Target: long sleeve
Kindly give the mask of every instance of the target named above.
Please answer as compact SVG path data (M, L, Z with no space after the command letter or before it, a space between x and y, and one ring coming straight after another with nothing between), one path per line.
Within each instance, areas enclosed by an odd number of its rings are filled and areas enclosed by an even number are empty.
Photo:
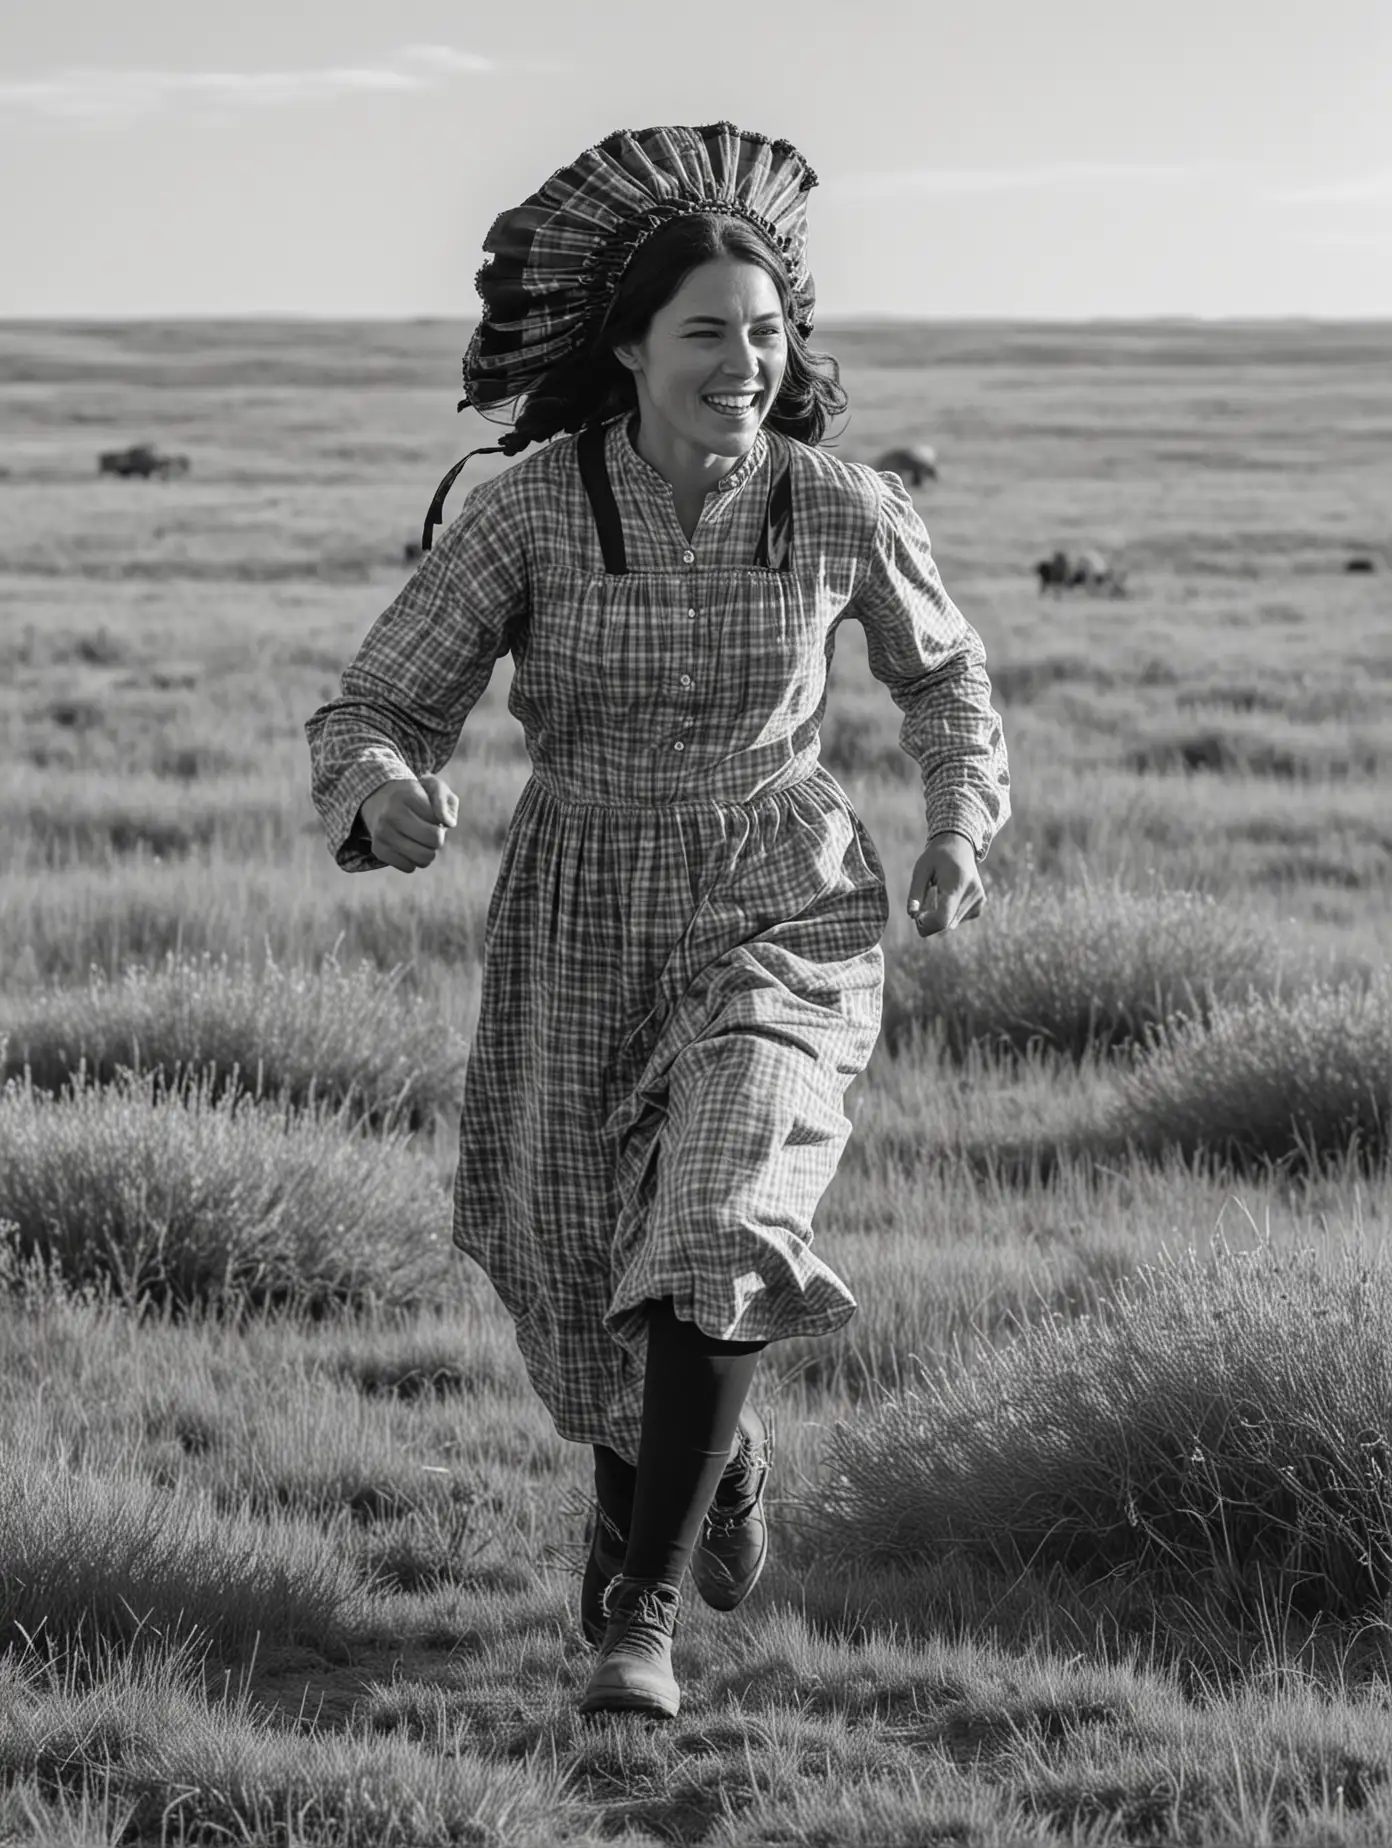
M305 724L311 757L311 793L336 861L347 872L380 867L357 815L365 797L385 781L441 770L453 754L465 719L486 688L497 658L507 651L529 605L523 514L505 475L475 488L463 509L394 600L376 620L341 679L341 695L320 707Z
M846 613L862 621L870 666L904 714L899 743L922 772L929 835L954 830L970 838L979 861L1010 814L1009 772L1001 719L993 707L982 640L946 594L932 556L929 537L908 493L895 476L874 475L880 504L865 574Z

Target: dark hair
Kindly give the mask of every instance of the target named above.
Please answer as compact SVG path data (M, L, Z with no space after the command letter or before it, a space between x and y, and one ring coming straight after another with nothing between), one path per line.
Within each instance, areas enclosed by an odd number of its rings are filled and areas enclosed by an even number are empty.
M775 430L814 446L821 442L830 419L846 412L848 402L834 357L813 353L792 322L792 300L788 282L776 256L758 233L736 216L694 213L671 220L641 244L625 270L613 300L585 355L551 368L526 395L514 429L500 444L508 455L564 431L574 432L637 407L633 375L615 358L614 346L635 343L645 336L655 314L670 301L688 275L701 264L725 256L756 264L771 277L779 294L787 340L786 368L780 390L765 422Z

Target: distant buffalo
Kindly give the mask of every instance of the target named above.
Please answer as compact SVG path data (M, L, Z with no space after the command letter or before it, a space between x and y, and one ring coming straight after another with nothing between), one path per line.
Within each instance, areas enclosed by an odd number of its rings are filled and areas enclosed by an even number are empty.
M191 467L187 455L163 454L152 445L138 444L124 450L104 452L99 455L99 472L124 477L137 477L144 478L186 475Z
M1372 557L1365 554L1348 558L1343 569L1348 573L1373 573L1376 569L1376 560Z
M1039 580L1040 594L1052 590L1057 597L1066 589L1081 588L1092 594L1105 593L1113 597L1124 596L1127 573L1109 564L1099 552L1088 550L1072 553L1057 549L1050 557L1040 560L1035 567Z
M402 559L404 564L414 564L420 562L424 555L422 544L417 540L408 540L403 543L402 550Z
M933 447L926 444L913 444L893 448L881 454L874 464L876 471L897 473L910 486L920 486L925 480L934 481L938 478L937 458Z

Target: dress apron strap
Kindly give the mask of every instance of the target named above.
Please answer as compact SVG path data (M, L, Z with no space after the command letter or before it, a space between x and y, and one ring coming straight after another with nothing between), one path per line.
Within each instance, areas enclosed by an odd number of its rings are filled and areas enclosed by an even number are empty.
M603 424L592 424L584 428L578 436L576 450L582 480L597 525L605 569L609 575L622 575L628 573L621 522L604 455L607 430Z
M576 449L578 465L598 531L606 573L623 576L628 570L621 522L604 455L606 426L590 424L578 434ZM790 466L784 456L770 484L763 523L753 560L754 567L788 573L792 570L793 504Z
M775 472L768 494L764 522L754 557L755 567L786 573L792 571L791 556L793 534L793 501L789 463L785 454Z

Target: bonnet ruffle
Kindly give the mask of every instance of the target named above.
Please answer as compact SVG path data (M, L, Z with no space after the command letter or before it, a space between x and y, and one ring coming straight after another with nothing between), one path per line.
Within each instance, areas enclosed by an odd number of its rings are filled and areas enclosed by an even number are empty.
M700 127L658 127L613 133L551 176L537 192L495 220L483 244L491 259L477 272L476 285L484 310L462 365L466 402L482 410L512 400L535 385L550 368L581 354L597 332L629 261L643 242L672 218L703 213L731 213L753 226L783 262L792 294L795 324L805 338L812 330L816 294L807 264L806 196L818 179L794 145L721 122Z
M553 368L589 352L629 262L642 243L673 218L709 213L736 216L755 228L782 264L789 286L794 326L805 339L812 333L816 294L807 261L806 197L818 178L794 145L722 122L698 127L669 126L614 132L554 174L521 204L497 216L483 244L489 258L475 278L483 310L463 360L464 395L457 406L487 413L528 393ZM471 455L514 452L515 434L495 448L472 451L447 471L425 517L421 548L428 552L450 488Z

